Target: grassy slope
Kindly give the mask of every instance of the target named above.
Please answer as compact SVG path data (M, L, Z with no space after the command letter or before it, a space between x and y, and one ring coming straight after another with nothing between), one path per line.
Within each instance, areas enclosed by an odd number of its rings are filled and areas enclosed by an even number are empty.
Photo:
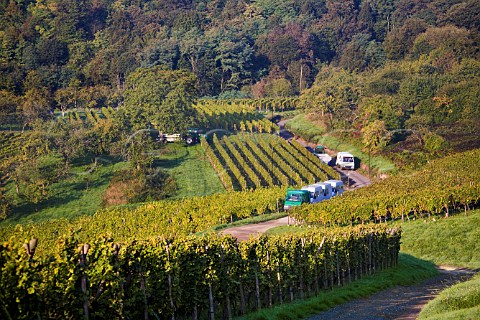
M103 194L109 183L114 173L127 167L129 163L121 162L116 164L99 161L97 168L90 164L71 167L69 178L51 186L51 197L37 206L30 204L15 196L13 183L8 184L8 193L16 200L16 205L6 221L0 223L35 223L53 219L65 218L69 219L85 215L90 215L96 212L101 206ZM155 162L158 166L168 171L176 180L178 189L175 198L179 199L187 197L209 195L215 193L226 192L215 172L204 155L200 145L188 147L183 144L170 144L170 152L161 156L162 160Z
M480 274L477 274L475 277L468 281L456 285L441 292L439 296L429 303L421 312L419 319L430 320L436 319L440 320L445 319L480 319Z
M83 215L90 215L97 211L101 205L103 194L109 183L113 173L124 168L126 163L109 164L100 162L96 168L92 164L72 167L69 178L57 183L51 185L51 195L49 199L37 205L29 204L14 195L13 182L7 185L9 194L15 199L16 205L9 217L4 223L21 223L40 222L52 219L66 218L70 219Z
M437 264L452 265L476 269L480 267L480 227L480 210L469 211L467 217L463 214L458 214L447 219L438 219L427 222L423 220L419 220L402 224L402 242L401 251L422 259L431 261Z
M369 155L361 150L358 146L355 146L344 141L339 138L326 134L322 129L312 122L308 120L304 114L299 114L287 122L287 128L294 133L303 137L309 141L318 144L325 145L330 149L340 151L348 151L360 159L361 163L368 165L370 164L371 169L375 170L382 173L394 172L396 169L395 164L389 160L380 156Z
M419 221L403 224L402 251L413 255L422 259L429 260L437 264L448 264L476 269L480 268L480 222L480 209L472 212L468 212L468 216L461 214L445 219L427 222ZM424 308L419 319L480 319L480 273L474 279L456 285L444 291Z
M320 127L315 125L311 122L307 120L305 114L302 113L297 115L288 121L287 126L290 131L296 134L300 135L305 139L311 141L315 141L326 132Z
M217 175L206 158L200 145L190 146L183 144L169 144L171 152L162 156L162 160L157 163L159 167L166 170L173 176L177 183L177 193L174 198L178 199L195 196L203 196L217 193L226 192Z

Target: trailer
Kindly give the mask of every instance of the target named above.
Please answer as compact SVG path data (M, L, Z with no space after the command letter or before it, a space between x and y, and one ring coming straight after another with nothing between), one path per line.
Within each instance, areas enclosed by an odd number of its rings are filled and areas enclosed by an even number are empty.
M328 180L324 183L330 184L332 188L332 196L338 196L343 194L344 190L344 185L342 181L338 180Z
M312 185L310 185L302 187L301 190L306 190L309 192L310 196L309 204L310 203L314 203L319 202L323 200L323 195L324 191L322 187L322 186L314 184Z
M328 200L334 196L333 193L333 189L331 184L324 182L320 183L317 183L313 185L321 188L321 192L319 197L320 199L320 201Z
M284 203L284 210L287 211L293 207L300 206L305 203L309 204L316 203L331 199L333 197L341 195L343 192L343 182L339 180L326 180L328 181L313 184L305 186L300 189L288 189L286 195Z

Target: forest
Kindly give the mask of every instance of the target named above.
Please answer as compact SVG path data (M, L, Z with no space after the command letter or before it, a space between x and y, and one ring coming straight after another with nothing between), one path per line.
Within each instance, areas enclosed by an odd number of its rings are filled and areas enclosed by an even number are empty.
M311 86L324 65L334 65L354 73L386 67L391 61L416 60L429 55L436 65L422 72L431 75L448 72L464 59L478 59L479 21L479 3L473 0L436 0L432 1L394 0L323 0L280 0L220 0L206 1L188 0L176 1L166 0L138 1L78 0L1 0L0 5L0 84L2 113L12 113L15 104L26 118L32 114L43 115L53 108L115 106L121 104L127 76L139 68L147 68L160 65L171 70L188 70L196 76L198 96L231 98L297 95Z
M171 1L95 0L0 0L0 128L2 135L0 196L4 204L6 192L14 192L35 205L47 198L51 185L64 179L76 165L100 161L111 164L120 156L129 161L131 175L120 172L113 180L118 185L126 185L125 176L138 177L134 190L150 190L159 184L167 190L174 185L165 175L152 175L161 181L151 181L154 159L145 155L152 147L144 136L140 145L129 144L132 134L138 130L181 131L190 126L209 127L208 118L192 106L200 99L216 101L255 101L271 99L265 110L281 109L271 101L294 98L297 111L332 135L358 143L367 154L386 154L400 166L416 166L440 155L479 147L480 85L480 4L474 0L324 0L256 0ZM142 193L129 196L133 201L151 199ZM170 192L163 191L153 199L165 198ZM83 177L82 182L87 190L92 183Z

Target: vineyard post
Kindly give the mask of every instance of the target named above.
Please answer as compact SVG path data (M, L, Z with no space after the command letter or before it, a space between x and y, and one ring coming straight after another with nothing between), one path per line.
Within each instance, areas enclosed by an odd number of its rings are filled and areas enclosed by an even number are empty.
M273 303L273 296L270 278L271 277L270 258L269 252L267 248L266 253L267 266L266 266L269 283L268 288L268 303L269 307L272 307Z
M168 271L168 287L169 285L168 292L170 301L170 305L172 310L171 320L175 320L175 306L172 293L172 278L171 273L172 272ZM167 243L166 247L167 259L170 265L170 253L169 248L170 244Z
M215 320L215 313L213 297L213 293L212 284L209 284L209 319L211 320Z
M368 178L371 179L370 169L371 163L370 164L371 156L371 147L369 144L368 157Z
M240 274L239 282L239 286L240 302L240 312L243 316L246 312L246 306L244 292L242 280L243 278L243 273ZM238 241L235 244L235 250L238 254L239 252Z
M301 238L301 248L302 248L299 253L299 264L300 268L299 273L299 289L300 299L304 299L304 283L303 270L304 262L303 264L304 258L305 248L306 238Z
M232 319L232 311L230 297L230 286L228 286L228 288L226 291L226 300L227 318L230 320ZM225 253L224 251L225 247L223 243L221 245L220 255L221 257L221 263L222 267L224 265ZM230 273L230 266L227 266L227 270L226 273L229 277Z
M373 274L372 273L372 235L370 232L368 235L368 265L367 270L369 275Z
M325 254L324 255L324 264L323 262L324 268L323 286L324 290L325 288L326 290L329 285L328 282L328 280L327 264L329 261L327 260L329 260L327 256L327 250L324 250Z
M321 251L325 242L326 238L326 236L323 236L323 238L319 246L316 251L315 256L315 262L318 263L318 258ZM318 270L318 268L315 268L315 274L316 282L315 280L316 294L318 295L320 291L319 285L320 277ZM325 262L322 263L325 264Z
M336 267L337 285L339 288L341 285L341 280L340 269L339 256L338 252L338 248L339 247L335 248L335 255Z
M279 303L282 304L283 304L282 292L281 279L279 263L278 260L276 264L277 268L277 275L278 287L278 291Z
M255 276L255 288L256 292L255 292L257 303L257 310L261 310L261 301L260 290L258 274L258 270L257 271L256 269ZM257 270L258 268L258 266L257 265Z
M29 261L32 263L35 252L38 241L38 239L36 238L34 238L30 240L28 244L24 244L24 248L25 248L29 257Z
M209 317L208 315L209 320L214 320L215 318L215 312L213 294L212 281L211 269L209 272L207 272L208 285L209 289L209 310L208 308ZM207 244L205 247L205 253L207 256L207 258L209 254L213 255L215 253L209 253L209 247Z
M82 291L84 300L83 308L84 310L84 319L88 320L89 318L88 298L87 293L87 276L85 273L86 257L90 248L90 244L86 243L84 245L80 247L80 267L82 267L81 286Z
M345 254L347 270L348 284L350 284L352 280L351 275L350 257L350 251L346 249ZM347 246L348 249L353 249L349 246L350 242L351 244L350 239L348 239Z

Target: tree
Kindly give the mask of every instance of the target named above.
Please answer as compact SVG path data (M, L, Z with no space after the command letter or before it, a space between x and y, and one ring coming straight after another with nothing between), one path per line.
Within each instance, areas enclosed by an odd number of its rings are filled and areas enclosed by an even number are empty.
M472 47L472 41L469 37L469 30L463 29L450 25L438 28L436 27L429 28L423 33L417 36L413 43L412 54L417 58L423 54L429 55L433 50L437 49L437 53L451 52L454 59L457 60L464 57L468 57L470 53L476 50L476 49Z
M386 128L384 121L380 120L375 120L363 128L362 131L363 136L362 141L367 150L372 150L370 151L376 152L381 151L387 144L390 140L390 137Z
M304 30L301 25L295 23L291 23L283 27L277 27L267 34L259 37L256 42L256 45L258 49L257 53L260 55L265 55L273 66L274 64L284 70L286 70L291 62L300 60L301 59L305 62L312 62L314 59L314 41L313 37L309 32Z
M67 174L69 169L69 165L71 161L84 155L87 143L86 138L87 129L84 126L83 121L68 121L68 119L58 119L58 120L50 122L39 127L35 130L43 131L46 138L50 144L51 149L54 150L60 154L64 162L64 173Z
M292 85L288 80L284 78L279 78L281 79L275 79L270 82L267 86L266 91L267 89L267 95L274 97L286 97L291 96L293 92Z
M13 175L16 183L18 185L19 195L27 201L36 205L50 197L50 187L52 183L56 182L61 174L60 164L61 160L53 155L37 156L30 157L18 165Z
M300 106L306 109L310 112L321 113L321 116L328 116L329 124L331 128L338 127L338 124L346 124L350 125L354 119L359 97L359 86L356 78L353 74L341 69L335 69L324 67L318 75L313 86L307 90L304 91L300 98Z
M403 111L400 107L401 103L395 99L389 96L384 96L376 95L372 97L363 97L361 107L361 111L363 115L361 119L370 123L376 120L382 120L388 130L395 130L401 128L402 121Z
M141 68L132 73L127 79L127 88L125 91L124 109L128 117L135 128L148 128L150 124L154 125L156 129L166 133L180 132L195 124L196 118L196 112L192 105L196 96L196 91L195 86L196 78L192 73L185 71L177 71L165 70L160 67L155 67L151 68Z
M408 19L402 27L393 29L386 37L384 43L385 51L387 58L394 60L399 60L403 58L410 50L416 37L427 29L428 25L424 21L419 19L412 18Z
M26 119L27 124L31 124L35 121L39 119L46 119L49 117L49 113L51 109L51 97L50 93L47 88L32 88L25 93L24 100L22 106L23 115Z
M19 100L15 95L8 91L4 90L0 90L0 125L11 124L16 124L18 120L19 116L17 111L18 101Z
M251 75L251 68L254 51L252 47L245 41L230 41L226 40L220 42L216 49L217 56L216 61L220 65L221 73L221 91L236 89L238 90L242 85L246 84Z
M77 79L72 79L69 86L65 88L58 89L55 93L55 100L60 107L63 116L65 116L65 112L70 108L76 109L78 106L80 98L80 90L81 82Z
M3 187L0 186L0 220L4 220L7 218L10 211L11 207L10 199L7 196Z

